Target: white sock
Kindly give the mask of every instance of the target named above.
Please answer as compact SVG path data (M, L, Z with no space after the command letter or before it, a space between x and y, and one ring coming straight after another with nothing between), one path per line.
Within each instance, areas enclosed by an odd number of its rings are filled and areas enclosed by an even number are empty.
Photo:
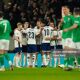
M58 57L58 65L60 65L60 57Z
M21 67L22 63L22 59L20 54L19 59L19 64Z
M12 61L9 61L9 65L11 66L12 65Z
M35 61L35 65L37 65L37 58Z
M41 65L43 66L43 60Z
M32 60L33 64L32 62L34 68L35 66L36 58L36 54L34 53L32 57Z
M50 59L50 55L47 55L47 66L49 63Z
M14 55L13 62L14 67L16 64L16 57Z
M45 53L42 57L43 57L43 65L47 66L45 65L47 65L46 57Z
M57 65L57 57L54 57L54 67L58 66Z
M30 53L27 53L27 65L28 67L31 63L30 58Z
M6 68L3 66L5 65L1 66L1 70L2 69Z
M23 64L23 66L26 66L26 55L24 55Z
M16 56L16 66L19 66L19 60L20 60L18 56Z

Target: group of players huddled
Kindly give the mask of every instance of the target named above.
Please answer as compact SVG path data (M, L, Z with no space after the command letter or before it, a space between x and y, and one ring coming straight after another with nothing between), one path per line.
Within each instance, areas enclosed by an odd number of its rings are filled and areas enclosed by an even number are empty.
M60 56L61 55L57 54L57 50L63 50L63 49L68 51L71 50L79 50L80 48L80 8L75 8L73 12L73 16L70 12L70 10L67 6L63 6L61 10L62 16L62 17L58 25L58 27L54 26L54 22L52 21L49 22L49 25L46 25L44 21L40 20L39 19L36 23L36 25L35 27L33 22L26 22L23 24L19 22L18 24L17 22L17 27L14 31L14 35L13 37L14 41L15 53L16 53L13 60L13 64L11 61L7 52L9 49L9 42L11 29L10 24L8 20L3 19L3 14L1 10L0 13L0 65L1 63L0 71L5 71L4 62L4 57L8 60L10 67L11 70L13 70L13 66L20 68L22 67L22 52L24 55L23 66L26 67L36 67L37 65L38 54L41 54L42 58L42 67L52 66L51 65L51 58L54 57L54 67L57 67L57 60L58 62L58 66L66 68L65 67L75 68L75 65L77 65L77 68L80 64L80 55L76 56L72 56L74 55L73 53L69 55L70 54L64 54L65 59L64 60L64 65L61 65L60 60ZM55 51L56 49L56 53ZM27 62L27 66L26 64Z

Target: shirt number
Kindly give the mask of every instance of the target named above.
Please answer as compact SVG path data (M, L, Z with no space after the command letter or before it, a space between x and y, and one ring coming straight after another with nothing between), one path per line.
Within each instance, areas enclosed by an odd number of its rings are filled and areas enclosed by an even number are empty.
M4 25L4 33L5 33L7 28L7 24L6 23L2 24Z

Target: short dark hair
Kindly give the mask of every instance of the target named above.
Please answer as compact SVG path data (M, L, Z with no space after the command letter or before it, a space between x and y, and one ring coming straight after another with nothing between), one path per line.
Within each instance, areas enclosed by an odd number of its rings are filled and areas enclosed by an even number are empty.
M69 10L69 6L65 5L61 7L68 8Z
M76 9L75 7L73 12L78 15L79 13L80 15L80 8L78 6Z
M19 22L18 21L17 26L22 25L22 24L23 23Z
M0 17L3 17L3 11L0 11Z

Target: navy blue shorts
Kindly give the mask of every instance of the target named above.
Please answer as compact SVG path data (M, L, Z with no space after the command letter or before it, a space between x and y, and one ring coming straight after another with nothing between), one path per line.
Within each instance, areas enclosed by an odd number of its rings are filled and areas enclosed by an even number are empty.
M16 47L14 51L16 53L21 52L22 51L22 47Z
M55 48L55 46L50 46L51 50L54 50Z
M62 50L63 48L63 46L61 45L56 45L56 50Z
M27 47L27 53L33 53L37 52L37 45L32 44L28 44Z
M41 50L41 45L37 45L37 52L40 52Z
M22 45L22 52L26 52L27 54L27 45Z
M51 50L50 45L50 43L42 43L41 47L42 51L50 51Z

